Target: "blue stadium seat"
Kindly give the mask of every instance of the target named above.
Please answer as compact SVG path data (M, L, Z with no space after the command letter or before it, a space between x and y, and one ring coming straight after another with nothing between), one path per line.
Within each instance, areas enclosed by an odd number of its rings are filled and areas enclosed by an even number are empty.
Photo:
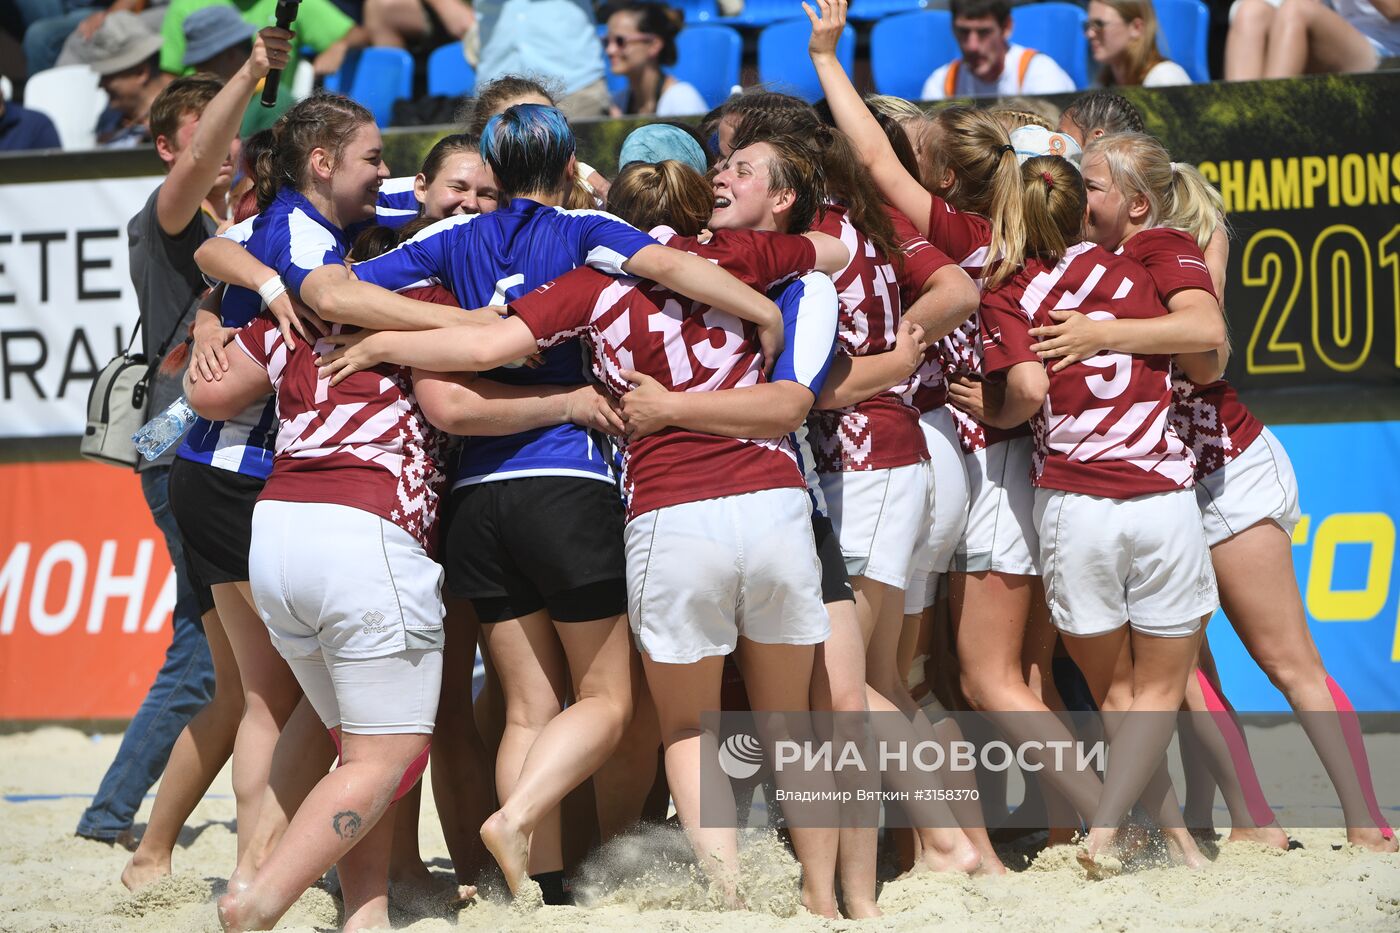
M1211 80L1207 57L1207 41L1209 29L1209 9L1201 0L1155 0L1154 6L1160 27L1158 42L1159 51L1165 56L1183 67L1195 82L1206 83Z
M412 56L404 49L381 47L350 50L340 70L324 80L326 88L346 95L362 104L372 112L379 127L387 127L391 121L394 101L411 97L414 66Z
M1084 29L1086 15L1083 8L1067 2L1028 3L1014 8L1011 13L1013 22L1012 42L1045 53L1055 60L1075 82L1077 87L1082 88L1088 86L1088 44Z
M456 96L469 94L473 91L475 83L475 71L465 57L462 42L454 42L440 47L430 54L427 61L427 87L429 95Z
M848 19L853 22L865 22L879 20L890 15L923 10L929 6L929 0L852 0L848 13Z
M686 26L677 37L678 61L670 71L676 78L694 85L711 108L717 106L729 97L734 86L740 83L742 40L738 32L730 27L712 24Z
M801 0L744 0L744 8L737 16L718 19L717 22L727 25L759 27L799 17L806 23L801 6Z
M807 50L811 27L806 17L799 20L789 20L766 26L759 34L757 56L759 80L776 90L794 94L810 102L815 102L824 96ZM837 59L849 74L854 70L855 31L848 24L837 44Z
M669 5L683 12L687 23L695 23L708 22L719 17L716 0L667 0Z
M892 15L877 22L871 32L870 56L873 80L878 92L915 100L922 99L922 88L929 77L937 68L959 56L960 52L952 32L950 12L943 10L930 10Z

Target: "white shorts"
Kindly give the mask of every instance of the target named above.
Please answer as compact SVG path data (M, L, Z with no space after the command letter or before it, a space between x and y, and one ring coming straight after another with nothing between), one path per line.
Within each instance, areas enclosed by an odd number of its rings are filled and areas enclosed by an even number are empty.
M739 635L762 644L814 645L826 641L831 629L821 598L820 573L812 532L811 502L805 490L784 487L669 506L644 513L627 524L624 532L630 625L642 651L659 663L686 664L734 651Z
M442 568L408 532L368 511L341 505L263 500L254 509L249 563L250 585L256 606L280 654L289 659L318 653L345 660L382 657L409 650L441 649L443 642Z
M905 591L905 615L917 614L935 602L939 578L951 568L958 545L965 531L969 512L969 487L964 455L957 437L956 421L944 405L921 415L920 422L929 452L933 483L932 518L922 545L916 554L909 584Z
M967 527L955 555L954 570L971 573L990 571L1010 575L1040 575L1038 534L1033 514L1035 499L1031 476L1031 459L1034 442L1030 437L1018 437L996 443L964 456L969 484L970 502Z
M852 578L861 576L903 590L908 586L915 555L927 536L927 526L932 518L932 469L929 460L894 468L821 474L821 483L831 521L836 530L848 573Z
M1267 428L1236 458L1201 479L1195 487L1195 494L1204 524L1208 544L1212 547L1263 521L1273 521L1291 535L1300 518L1299 496L1296 478L1288 455L1276 437Z
M386 657L348 660L327 657L317 654L289 659L289 664L303 691L327 729L339 726L343 732L353 734L432 734L440 695L443 651L435 649L406 651Z
M249 565L250 588L257 608L279 653L286 659L324 722L339 721L350 732L431 732L440 680L443 638L442 569L408 532L370 512L343 505L263 500L254 507Z
M1080 638L1109 634L1126 623L1142 633L1164 637L1184 637L1200 629L1202 617L1211 614L1219 605L1213 568L1191 489L1175 490L1120 500L1038 488L1035 493L1035 514L1040 533L1044 585L1052 622L1060 631Z

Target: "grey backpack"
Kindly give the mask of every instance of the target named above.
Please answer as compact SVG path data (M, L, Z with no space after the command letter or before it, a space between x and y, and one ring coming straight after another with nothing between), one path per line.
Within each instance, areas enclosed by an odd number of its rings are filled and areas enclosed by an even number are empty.
M134 469L140 458L132 437L146 421L149 384L169 345L183 322L182 317L160 346L155 361L148 361L142 352L131 352L140 333L140 320L126 348L112 359L100 372L94 381L88 399L86 428L80 446L81 455L88 459Z

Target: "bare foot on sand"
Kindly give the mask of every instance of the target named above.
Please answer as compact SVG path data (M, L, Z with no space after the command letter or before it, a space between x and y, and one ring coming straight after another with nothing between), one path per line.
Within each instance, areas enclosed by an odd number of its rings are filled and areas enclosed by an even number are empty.
M1210 862L1200 850L1190 832L1184 829L1163 830L1163 836L1169 859L1175 865L1194 869L1202 869L1209 866Z
M849 919L854 920L873 919L883 916L882 912L874 901L858 900L847 899L843 904L845 916Z
M171 864L168 858L155 858L143 853L138 849L132 856L123 870L120 877L122 883L130 892L135 893L172 873Z
M512 896L517 899L533 900L537 899L541 905L544 901L539 886L528 878L529 839L520 826L511 823L502 811L498 810L481 826L480 835L484 844L499 866ZM525 888L533 888L534 898L530 897Z
M406 870L390 876L388 883L388 901L395 908L416 917L435 917L464 906L476 897L476 888L471 885L460 885L453 878L433 875L420 860Z
M1380 828L1347 828L1347 841L1349 845L1361 847L1373 852L1386 853L1397 853L1397 838L1393 831L1388 829L1383 832Z
M982 856L968 838L959 832L955 838L944 842L944 848L928 845L923 845L920 857L911 873L920 871L974 873L979 869L983 860Z
M806 890L805 885L802 894L802 902L805 909L812 915L828 919L839 919L840 916L833 891L826 894L817 894Z
M1109 852L1103 851L1092 853L1086 848L1081 847L1076 853L1076 860L1085 871L1087 878L1094 881L1099 881L1114 877L1122 873L1124 869L1122 860Z
M1269 826L1231 829L1227 842L1249 842L1287 851L1289 844L1289 839L1287 833L1276 824Z

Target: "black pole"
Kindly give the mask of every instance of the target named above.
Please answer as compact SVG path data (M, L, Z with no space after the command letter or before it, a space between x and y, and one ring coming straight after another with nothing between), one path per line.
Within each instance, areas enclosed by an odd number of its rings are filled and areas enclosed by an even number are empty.
M289 31L297 17L300 0L278 0L275 12L276 24L277 28ZM265 108L273 107L277 99L282 72L282 68L269 71L265 79L261 97L261 105Z

